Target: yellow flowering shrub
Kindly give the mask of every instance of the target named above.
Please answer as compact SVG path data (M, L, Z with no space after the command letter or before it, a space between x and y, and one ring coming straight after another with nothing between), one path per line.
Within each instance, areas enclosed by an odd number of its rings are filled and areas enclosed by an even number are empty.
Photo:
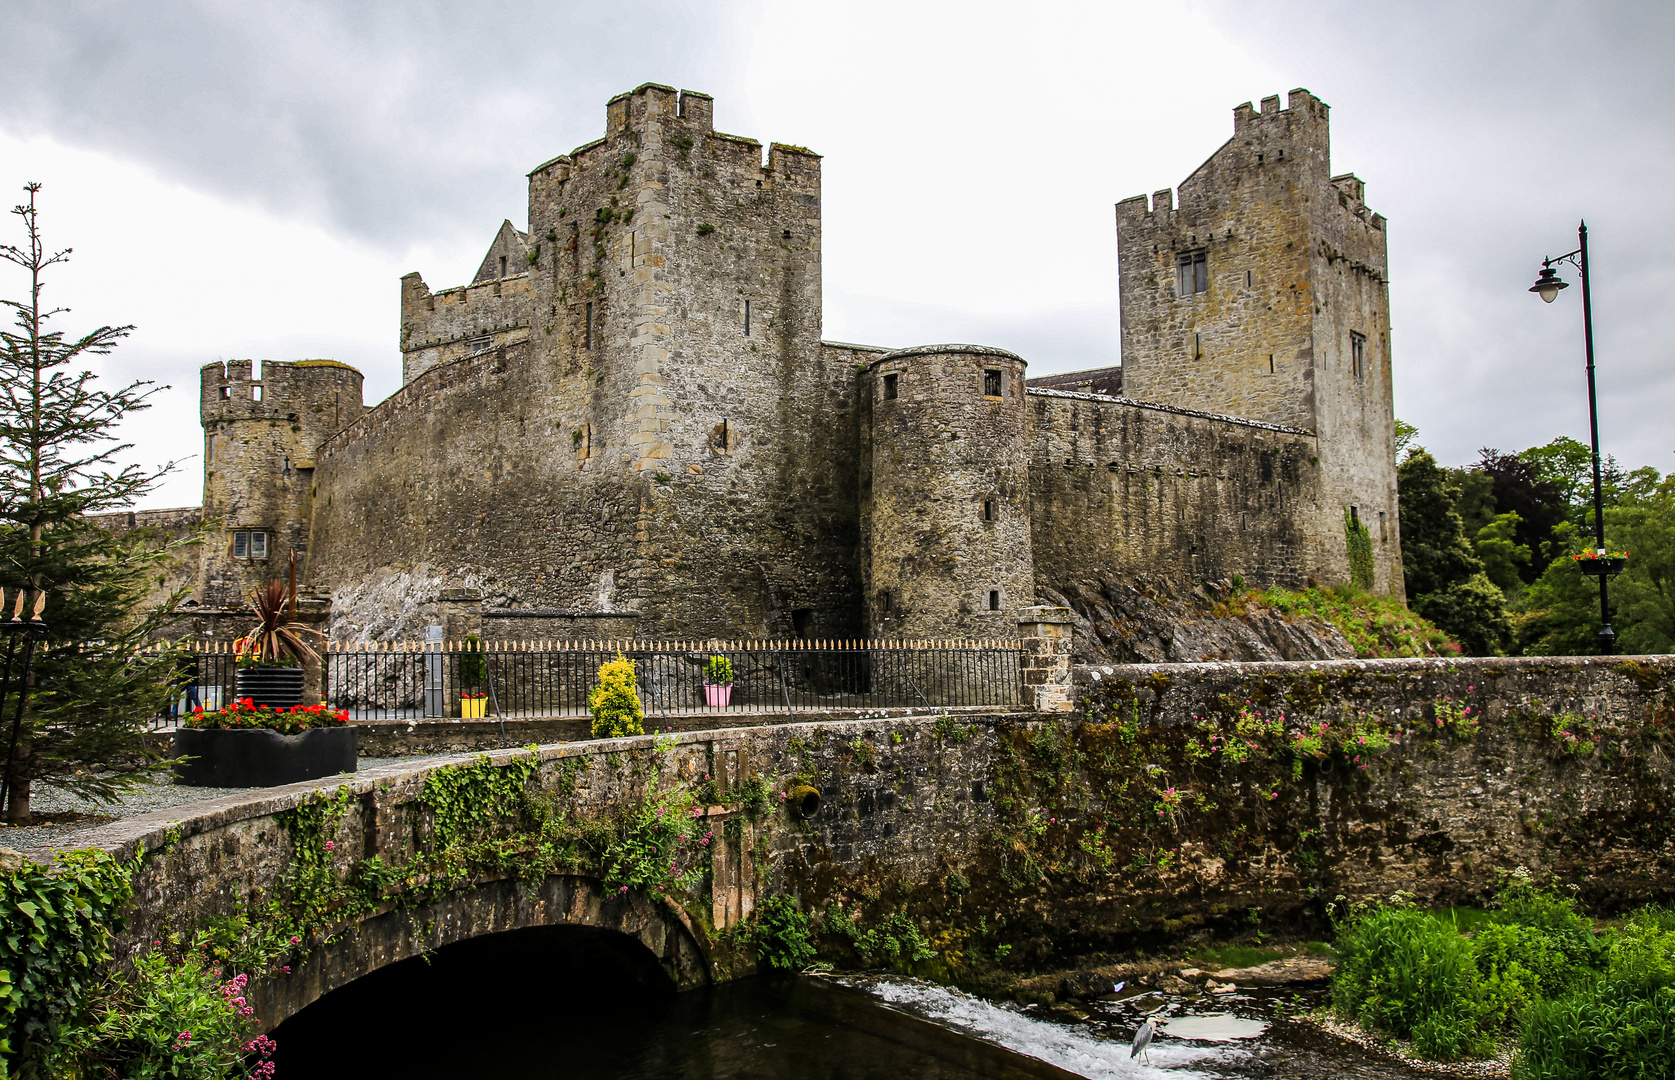
M589 706L593 717L591 728L594 738L608 738L644 734L643 722L644 712L637 690L634 662L619 655L618 659L604 663L599 670L599 683L589 694Z

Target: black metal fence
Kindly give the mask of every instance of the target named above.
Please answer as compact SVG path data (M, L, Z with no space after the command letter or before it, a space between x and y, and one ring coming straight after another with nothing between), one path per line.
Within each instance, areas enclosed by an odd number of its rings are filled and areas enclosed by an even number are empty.
M359 720L482 717L521 718L584 715L601 666L621 656L634 662L639 694L648 716L732 712L795 713L838 708L1013 706L1022 702L1017 641L793 640L755 639L738 641L496 642L368 643L332 646L324 651L318 679L322 699ZM198 704L209 710L234 701L236 660L225 643L189 645L190 688L176 704L182 712ZM731 687L706 686L705 669L712 657L725 657L732 665Z

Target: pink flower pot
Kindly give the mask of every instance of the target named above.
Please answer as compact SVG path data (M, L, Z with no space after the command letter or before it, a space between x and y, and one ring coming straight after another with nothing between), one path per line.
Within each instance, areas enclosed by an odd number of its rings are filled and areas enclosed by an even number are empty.
M704 687L706 702L709 707L718 708L723 708L729 705L732 688L732 684L718 685L705 682Z

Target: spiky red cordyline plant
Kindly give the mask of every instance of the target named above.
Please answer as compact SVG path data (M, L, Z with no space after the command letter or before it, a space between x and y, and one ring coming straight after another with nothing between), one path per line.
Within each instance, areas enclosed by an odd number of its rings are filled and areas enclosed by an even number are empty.
M296 624L294 587L288 590L285 582L276 579L251 593L251 601L258 617L258 623L245 637L245 655L254 663L276 660L288 655L301 662L318 661L320 656L304 639L302 634L324 639L320 631Z

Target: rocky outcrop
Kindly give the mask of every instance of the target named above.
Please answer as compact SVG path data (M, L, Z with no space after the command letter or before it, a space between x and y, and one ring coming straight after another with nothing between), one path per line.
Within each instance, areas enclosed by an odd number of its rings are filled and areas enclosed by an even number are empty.
M1177 663L1207 661L1300 661L1356 658L1355 650L1337 629L1319 620L1288 619L1271 608L1248 604L1236 615L1220 603L1235 591L1233 582L1211 583L1184 596L1171 596L1163 586L1154 588L1121 581L1070 585L1061 590L1040 587L1041 602L1068 607L1077 612L1073 658L1076 663Z

